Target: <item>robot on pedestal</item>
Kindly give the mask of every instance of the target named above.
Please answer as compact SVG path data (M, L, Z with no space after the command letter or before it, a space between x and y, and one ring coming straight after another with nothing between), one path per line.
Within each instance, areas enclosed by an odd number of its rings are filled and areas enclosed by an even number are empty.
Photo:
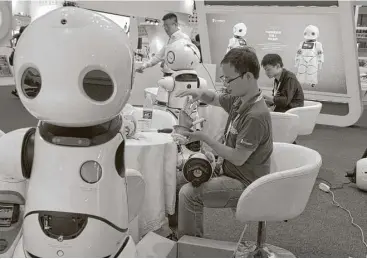
M28 111L39 120L37 127L12 131L0 137L0 257L112 257L135 257L137 252L133 241L128 232L128 224L137 215L144 196L144 182L141 175L137 171L126 170L124 160L125 138L122 132L122 120L120 112L129 98L134 74L132 53L127 35L118 25L101 15L91 11L73 7L63 7L50 12L31 23L20 39L15 54L15 80L20 99ZM28 95L27 88L34 88L34 95ZM29 82L40 82L33 85Z
M233 36L234 37L230 38L229 43L227 49L227 54L232 48L248 46L247 45L247 41L246 43L245 37L247 33L247 28L245 24L243 23L239 23L233 26Z
M319 30L316 26L310 25L304 29L304 35L305 41L301 42L298 49L295 60L295 66L297 69L297 78L301 84L310 85L313 87L318 84L318 71L322 69L322 66L324 62L324 54L323 50L322 43L318 42L317 40L319 36Z

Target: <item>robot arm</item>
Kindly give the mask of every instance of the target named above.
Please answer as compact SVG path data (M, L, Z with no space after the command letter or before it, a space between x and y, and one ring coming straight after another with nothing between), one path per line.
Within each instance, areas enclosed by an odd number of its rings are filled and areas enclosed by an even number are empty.
M202 89L208 89L207 81L203 78L199 77L198 76L199 84L199 88Z
M324 53L322 45L322 43L318 42L316 44L317 55L318 57L318 69L321 70L322 68L323 62L324 64Z
M0 171L0 177L4 178L8 177L19 180L23 180L29 178L32 167L33 159L34 138L35 128L24 128L22 129L15 130L4 135L0 139L0 162L1 166Z
M0 253L0 257L13 257L14 252L22 234L23 216L26 194L26 188L27 182L25 178L29 178L32 166L33 158L34 136L35 128L25 128L13 131L0 137L0 223L0 234L2 241Z
M295 67L298 67L299 65L300 60L301 58L302 52L302 48L303 42L301 42L297 51L297 53L295 59Z
M158 86L163 88L164 89L169 92L172 92L174 89L175 84L174 79L172 76L167 76L169 77L164 77L158 81Z

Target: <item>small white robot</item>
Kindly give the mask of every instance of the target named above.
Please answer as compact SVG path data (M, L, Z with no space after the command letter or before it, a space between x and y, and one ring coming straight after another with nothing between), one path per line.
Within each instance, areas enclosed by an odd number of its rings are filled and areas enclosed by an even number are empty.
M166 47L165 62L169 68L173 71L173 75L160 79L158 82L158 90L156 99L157 105L163 107L172 113L178 118L179 113L186 103L186 99L176 97L176 94L182 90L198 88L207 88L207 83L205 79L199 77L195 69L200 61L200 52L196 46L192 42L184 39L174 42Z
M98 13L74 7L63 7L47 13L29 25L19 42L15 54L15 80L20 99L28 111L40 121L36 128L15 130L2 136L0 142L0 257L67 257L135 257L137 253L135 245L128 231L129 222L137 215L144 197L144 182L140 173L124 168L125 137L122 133L122 120L120 112L129 98L134 76L133 55L126 33L116 24ZM33 88L35 94L30 97L27 93L27 88Z
M227 49L227 54L232 48L248 46L247 45L247 41L246 43L245 37L247 33L247 26L243 23L239 23L233 26L233 36L234 37L230 38L229 43Z
M296 56L295 61L295 66L297 69L297 78L301 84L305 85L309 85L314 88L318 83L318 71L322 69L322 66L324 62L324 53L322 43L317 41L319 34L319 30L315 25L310 25L305 28L304 32L304 36L305 40L300 43Z

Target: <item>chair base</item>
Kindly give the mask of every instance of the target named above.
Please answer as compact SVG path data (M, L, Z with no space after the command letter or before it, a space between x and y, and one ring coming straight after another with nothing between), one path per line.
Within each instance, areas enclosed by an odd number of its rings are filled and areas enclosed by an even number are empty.
M257 246L256 242L246 241L240 245L237 252L235 256L237 258L297 258L294 254L289 251L279 247L268 244L263 244L265 245L261 248L257 247Z

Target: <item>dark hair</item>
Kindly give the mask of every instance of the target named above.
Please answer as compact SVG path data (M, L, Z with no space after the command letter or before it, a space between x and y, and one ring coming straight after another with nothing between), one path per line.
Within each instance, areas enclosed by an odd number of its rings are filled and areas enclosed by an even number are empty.
M250 47L243 47L239 48L234 48L229 51L225 56L221 62L221 66L223 64L229 64L234 67L236 72L240 74L244 74L248 72L252 73L255 79L259 78L260 67L258 59L254 49Z
M198 33L195 37L195 41L196 41L200 43L200 37Z
M283 67L283 65L282 58L277 54L266 54L263 58L261 64L262 67L264 67L268 65L275 66L278 64L281 66L279 67Z
M169 14L164 15L162 19L164 21L170 19L174 19L175 22L178 23L178 19L176 14L172 13L167 13Z

